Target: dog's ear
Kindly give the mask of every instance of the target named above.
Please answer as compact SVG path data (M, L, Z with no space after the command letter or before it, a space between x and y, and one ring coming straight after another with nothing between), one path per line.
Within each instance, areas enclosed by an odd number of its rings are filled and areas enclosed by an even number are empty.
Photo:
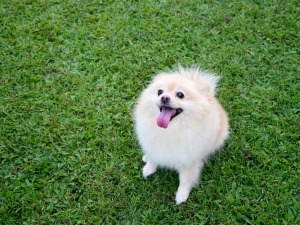
M153 81L155 81L163 77L168 75L169 74L163 72L158 74L154 77Z
M205 74L207 75L200 76L197 82L198 88L199 91L203 94L205 94L209 96L215 96L215 94L217 87L218 82L220 78L218 76L214 76L209 74Z
M215 96L216 89L218 80L219 80L219 77L215 76L203 76L199 78L197 82L198 89L200 92L201 93L210 96Z
M198 82L197 87L198 87L198 91L202 94L209 96L214 96L214 90L211 89L213 88L209 85L205 83Z

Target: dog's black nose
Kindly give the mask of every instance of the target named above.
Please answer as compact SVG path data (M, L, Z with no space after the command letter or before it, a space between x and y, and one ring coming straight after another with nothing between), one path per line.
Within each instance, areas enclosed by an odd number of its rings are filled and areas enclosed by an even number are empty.
M161 102L164 103L166 103L170 101L170 97L167 95L163 95L161 98Z

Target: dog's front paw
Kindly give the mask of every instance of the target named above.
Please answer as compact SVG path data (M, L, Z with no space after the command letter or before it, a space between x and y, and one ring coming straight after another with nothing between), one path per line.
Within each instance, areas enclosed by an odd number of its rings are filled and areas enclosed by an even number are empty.
M143 174L144 178L146 178L150 175L156 172L157 168L156 166L152 164L148 161L144 167L143 168Z
M188 199L189 195L190 190L189 192L189 190L179 189L176 194L176 205L178 205L184 202Z
M147 163L148 159L146 155L143 155L142 160L143 162Z

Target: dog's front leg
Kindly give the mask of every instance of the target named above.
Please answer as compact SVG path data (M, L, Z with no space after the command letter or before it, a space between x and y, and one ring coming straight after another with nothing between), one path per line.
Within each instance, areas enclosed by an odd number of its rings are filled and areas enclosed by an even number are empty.
M180 183L176 194L176 204L178 205L186 201L193 186L197 185L199 178L200 173L204 164L205 163L201 160L200 162L192 164L192 165L179 171L179 179Z

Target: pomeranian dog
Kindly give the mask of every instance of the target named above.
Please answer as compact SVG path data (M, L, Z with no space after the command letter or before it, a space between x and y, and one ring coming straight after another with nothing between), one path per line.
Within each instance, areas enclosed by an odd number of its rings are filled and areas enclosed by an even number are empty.
M142 93L139 99L134 112L135 130L144 155L142 159L146 163L143 169L143 173L144 179L156 172L158 167L167 168L175 170L179 173L179 185L176 195L176 205L186 201L193 186L197 185L202 168L206 159L220 148L229 134L228 116L214 95L219 77L213 75L196 68L185 69L180 67L178 72L161 73L156 76L151 83Z

